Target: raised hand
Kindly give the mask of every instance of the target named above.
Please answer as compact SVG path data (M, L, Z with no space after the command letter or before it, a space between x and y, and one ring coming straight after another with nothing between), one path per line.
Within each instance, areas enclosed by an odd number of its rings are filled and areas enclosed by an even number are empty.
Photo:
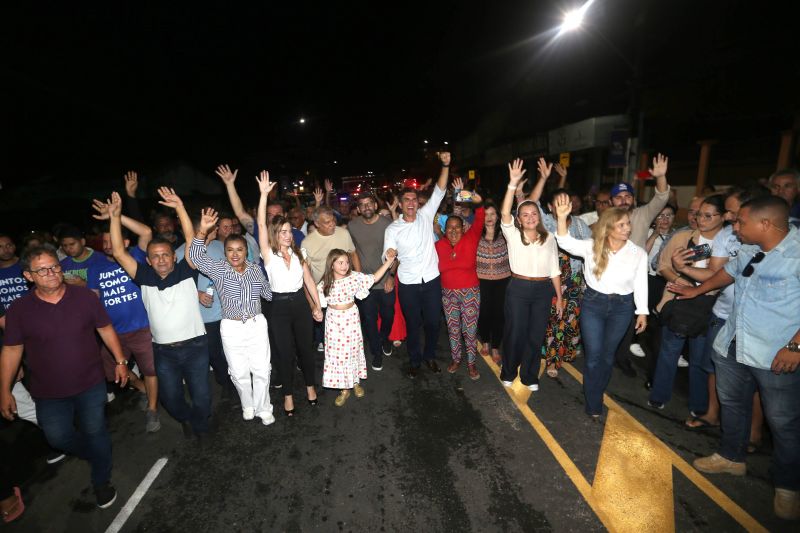
M452 183L455 190L463 190L463 181L461 177L457 177L455 178L454 178Z
M218 213L212 208L201 209L201 219L199 225L199 231L203 233L208 234L212 229L216 227L218 220Z
M137 172L133 171L128 171L124 176L126 194L130 197L135 198L136 193L138 186L138 176Z
M313 190L313 195L315 200L315 204L318 206L322 204L324 199L324 193L321 188L317 187Z
M397 209L399 205L399 201L396 195L392 195L392 200L389 204L388 202L388 207L391 212L396 212Z
M544 180L548 179L551 173L553 168L553 164L548 164L544 158L539 158L537 162L537 167L539 174L540 179L544 179Z
M558 219L565 219L569 216L572 211L572 203L568 195L564 194L558 194L554 199L554 206Z
M183 203L180 197L175 193L174 189L162 186L157 191L162 199L159 204L175 209L177 209L184 204Z
M324 182L325 191L330 195L333 191L333 184L331 180L329 179L325 179Z
M231 171L230 167L226 164L224 165L219 165L216 170L215 173L222 179L225 184L230 184L234 183L238 173L238 169Z
M92 215L94 219L101 220L108 220L110 217L108 210L110 200L107 200L107 202L103 202L97 199L93 199L92 206L97 213Z
M663 177L666 176L668 165L668 158L660 153L653 158L653 167L649 169L650 174L655 178Z
M428 178L419 188L421 190L426 190L431 186L432 182L432 178Z
M449 152L439 152L438 154L441 164L445 166L449 166L451 163L451 153Z
M472 200L473 204L478 204L482 202L482 198L476 191L472 191Z
M513 161L513 162L508 164L509 174L509 180L511 185L517 186L524 175L527 169L523 169L523 160L518 158Z
M272 191L276 184L277 183L269 180L269 171L262 170L258 176L255 177L258 183L260 194L268 194Z
M111 218L117 218L121 217L122 209L122 199L119 193L115 191L111 193L111 199L107 203L108 213Z
M553 166L553 170L559 175L561 179L565 178L567 174L567 169L564 167L559 163L555 163Z

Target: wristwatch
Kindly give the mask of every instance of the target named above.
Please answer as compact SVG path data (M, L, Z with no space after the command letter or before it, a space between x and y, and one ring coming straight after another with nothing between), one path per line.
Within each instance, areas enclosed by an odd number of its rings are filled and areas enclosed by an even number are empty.
M791 352L800 353L800 345L798 342L790 341L783 347Z

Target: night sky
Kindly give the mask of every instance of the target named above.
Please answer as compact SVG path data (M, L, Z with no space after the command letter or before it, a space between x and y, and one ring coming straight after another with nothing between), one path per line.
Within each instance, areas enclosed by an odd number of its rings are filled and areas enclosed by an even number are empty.
M557 26L564 10L580 3L549 1L448 1L423 3L328 2L229 2L214 8L171 2L148 8L139 3L106 3L99 9L72 3L20 3L2 8L4 23L2 76L5 186L36 177L103 179L120 176L127 168L154 169L179 160L208 172L220 162L250 161L292 172L310 168L333 176L392 168L419 158L422 139L458 141L471 134L486 116L502 105L511 105L507 137L530 134L599 114L625 113L629 99L630 62L641 60L644 90L674 87L688 93L686 106L674 102L669 113L684 115L689 125L748 118L796 115L797 46L792 25L798 19L780 11L786 3L711 1L597 0L588 14L592 26L551 44L547 31ZM698 97L693 84L711 88Z

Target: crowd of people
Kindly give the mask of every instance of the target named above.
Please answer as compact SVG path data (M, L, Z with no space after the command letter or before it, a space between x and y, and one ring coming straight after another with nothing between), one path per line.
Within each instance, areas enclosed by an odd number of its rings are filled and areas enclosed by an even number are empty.
M670 401L678 366L689 365L686 429L722 426L718 453L695 460L694 466L704 473L746 474L746 454L760 445L765 422L771 432L775 514L783 518L800 519L800 309L800 173L778 170L766 182L695 198L688 206L688 226L675 229L679 205L667 181L668 159L658 154L649 172L656 185L653 198L639 206L635 187L623 182L585 197L567 188L567 169L538 160L536 181L527 193L523 160L508 163L508 184L497 205L486 191L466 191L461 177L450 178L451 154L442 151L438 179L384 198L369 191L337 206L331 181L314 191L315 205L306 209L295 195L282 198L266 170L255 177L260 201L248 211L237 193L237 172L222 164L215 171L226 188L229 205L187 207L173 188L158 188L160 210L146 218L137 199L138 177L134 171L124 175L125 192L90 204L101 230L90 235L63 223L52 232L32 232L20 240L0 233L0 327L4 337L0 366L0 411L6 419L22 418L40 426L56 458L65 453L88 460L98 507L114 504L111 445L104 409L119 386L137 390L146 433L160 431L159 403L182 426L185 435L202 443L209 433L212 405L209 366L220 389L221 401L235 402L245 422L257 418L267 427L275 422L270 387L283 399L282 417L301 415L294 398L303 389L309 409L319 408L318 385L337 392L333 405L343 408L351 395L363 399L368 371L381 372L384 360L404 341L410 380L423 372L440 373L435 350L443 318L451 350L446 372L457 373L465 356L467 377L479 380L478 354L499 365L501 384L511 388L516 380L535 393L542 373L555 380L563 364L583 356L584 410L593 419L600 419L615 364L626 375L637 375L630 356L644 356L650 408L661 409ZM4 468L0 482L0 508L7 523L25 510L21 494ZM317 352L325 354L321 382L316 372ZM295 388L298 368L305 388Z

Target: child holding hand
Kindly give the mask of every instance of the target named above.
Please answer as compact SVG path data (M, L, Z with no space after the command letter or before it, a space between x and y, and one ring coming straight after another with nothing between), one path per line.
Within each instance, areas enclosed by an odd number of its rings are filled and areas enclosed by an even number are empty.
M387 250L385 263L373 274L366 274L352 270L347 252L340 249L332 249L327 257L325 273L317 288L319 293L321 307L328 307L325 320L325 358L323 370L323 387L341 390L335 401L335 405L342 407L350 395L351 388L358 399L364 396L364 389L360 386L359 381L368 377L361 328L359 311L355 304L355 298L363 299L367 297L370 289L385 273L392 265L397 255L394 249Z

